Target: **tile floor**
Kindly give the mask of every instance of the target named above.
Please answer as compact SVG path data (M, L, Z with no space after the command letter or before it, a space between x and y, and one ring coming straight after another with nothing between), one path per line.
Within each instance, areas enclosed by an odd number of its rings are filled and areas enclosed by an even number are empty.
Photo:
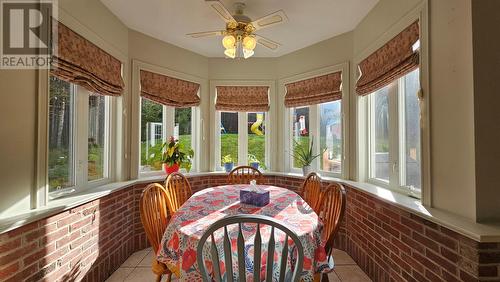
M155 277L150 267L153 256L152 250L148 248L137 252L130 256L106 281L109 282L120 282L124 281L131 282L146 282L155 281ZM335 270L329 274L329 281L363 282L367 281L371 281L367 275L361 270L347 253L339 250L334 250ZM161 280L166 282L166 277ZM179 280L171 279L175 281Z

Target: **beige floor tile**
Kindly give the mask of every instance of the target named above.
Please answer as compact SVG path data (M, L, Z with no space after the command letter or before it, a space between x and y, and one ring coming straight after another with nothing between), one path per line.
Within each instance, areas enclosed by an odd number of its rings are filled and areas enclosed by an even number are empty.
M130 282L148 282L155 281L156 276L153 273L150 268L135 268L131 274L123 281ZM168 277L164 276L163 276L161 281L166 281ZM176 281L178 280L172 279L172 281Z
M137 267L146 268L150 268L152 264L152 259L154 258L155 254L153 252L149 252L139 263L137 266Z
M148 248L134 253L123 263L121 267L136 267L144 258L150 251L150 249Z
M106 281L107 282L123 282L127 277L135 269L133 268L129 268L121 267L115 271Z
M345 252L341 250L335 249L333 251L333 255L334 263L336 266L339 265L354 265L356 264L352 258Z
M341 281L346 282L367 282L372 280L356 265L341 265L335 267L335 273L337 274Z
M340 279L335 272L332 272L328 274L328 278L330 282L338 282L342 281Z

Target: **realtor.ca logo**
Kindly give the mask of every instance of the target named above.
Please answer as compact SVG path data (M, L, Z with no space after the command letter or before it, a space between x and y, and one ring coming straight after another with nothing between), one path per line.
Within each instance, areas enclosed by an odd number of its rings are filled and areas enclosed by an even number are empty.
M57 3L54 1L43 1L0 0L0 33L0 69L27 69L50 68L50 63L57 38L57 25L53 25L53 20L57 20Z

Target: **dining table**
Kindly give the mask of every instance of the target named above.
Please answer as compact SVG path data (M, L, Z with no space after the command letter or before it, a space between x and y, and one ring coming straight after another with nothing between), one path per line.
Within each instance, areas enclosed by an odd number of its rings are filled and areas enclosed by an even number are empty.
M197 246L201 237L211 224L227 216L239 214L251 214L268 216L278 220L297 234L303 246L304 256L303 269L301 273L301 281L314 281L314 274L331 271L333 267L333 261L328 259L324 247L324 239L321 234L322 223L318 216L308 204L296 193L288 189L269 185L258 185L259 190L269 191L270 199L269 204L261 207L240 203L240 190L249 189L249 185L224 185L204 189L192 195L176 212L171 218L162 238L161 244L157 252L157 260L164 263L180 281L201 281L202 277L197 264ZM245 247L246 281L253 281L253 242L257 226L246 222L242 228L245 241ZM273 270L275 278L279 274L281 251L284 245L285 234L275 230L275 246ZM259 226L262 237L261 282L266 272L267 245L270 237L270 226ZM219 234L215 233L215 238L219 251L221 274L224 280L228 280L225 276L224 255L222 251L222 230ZM236 224L233 228L229 225L228 230L232 247L233 262L237 261L237 248L236 241L238 229ZM286 271L287 275L292 275L296 251L290 239L288 245L289 262ZM203 253L205 264L209 272L212 270L209 247ZM238 266L233 264L233 275L238 276Z

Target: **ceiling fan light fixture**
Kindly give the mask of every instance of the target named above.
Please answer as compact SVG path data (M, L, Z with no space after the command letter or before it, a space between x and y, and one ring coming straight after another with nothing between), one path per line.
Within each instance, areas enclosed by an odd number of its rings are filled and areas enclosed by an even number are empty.
M244 49L253 50L255 49L256 45L256 39L252 36L245 36L243 39L242 46L243 44Z
M223 37L222 44L223 45L225 49L229 49L234 48L236 42L236 38L232 35L227 35Z
M236 56L236 49L234 46L231 48L227 48L224 52L225 55L230 58L234 59Z
M254 55L254 51L249 49L243 48L243 57L246 59Z

